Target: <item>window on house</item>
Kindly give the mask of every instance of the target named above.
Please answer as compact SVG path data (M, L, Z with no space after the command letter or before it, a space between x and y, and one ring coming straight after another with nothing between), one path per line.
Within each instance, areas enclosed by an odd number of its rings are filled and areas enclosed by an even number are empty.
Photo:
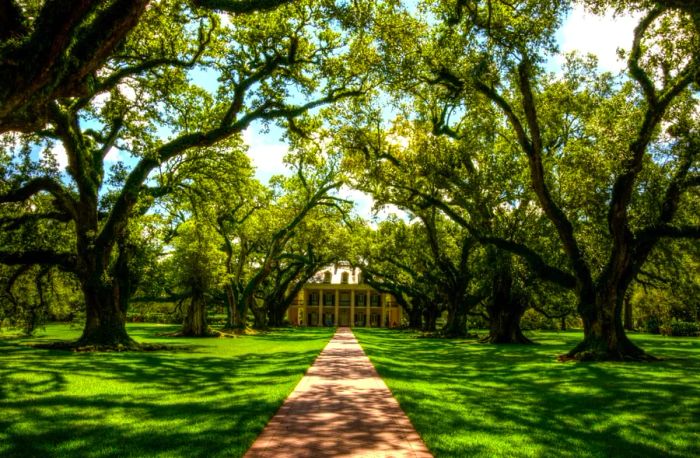
M331 283L331 279L332 277L331 272L327 271L325 273L324 271L324 276L323 283L329 284Z
M349 280L349 275L347 272L343 272L341 276L341 283L344 284L348 284Z
M318 293L309 293L308 296L308 305L317 305L320 303L318 302L319 298Z

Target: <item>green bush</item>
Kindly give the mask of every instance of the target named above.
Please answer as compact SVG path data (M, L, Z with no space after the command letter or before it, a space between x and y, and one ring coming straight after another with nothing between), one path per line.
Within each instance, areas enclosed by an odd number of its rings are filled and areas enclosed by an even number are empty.
M148 323L171 324L180 324L182 321L182 317L175 313L142 312L140 313L129 313L126 320L133 323Z
M521 320L521 330L555 330L559 329L557 320L548 318L532 309L528 309L523 316Z
M661 320L657 315L653 314L646 317L644 321L644 328L646 332L653 334L660 334Z
M697 322L692 322L673 320L670 323L662 325L659 329L662 335L671 336L696 336L700 335L700 327Z

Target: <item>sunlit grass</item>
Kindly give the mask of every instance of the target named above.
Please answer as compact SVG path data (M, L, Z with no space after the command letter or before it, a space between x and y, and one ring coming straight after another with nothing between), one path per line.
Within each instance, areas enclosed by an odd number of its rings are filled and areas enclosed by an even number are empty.
M529 335L540 344L533 346L480 344L473 341L463 341L417 338L416 334L401 331L354 329L355 333L364 349L430 449L438 457L552 456L569 457L700 457L700 339L636 335L632 338L646 350L666 360L653 363L559 363L554 359L580 340L581 335L574 332L554 333L540 332Z
M34 339L0 338L0 456L81 456L94 457L117 456L242 456L332 335L332 329L278 330L254 336L214 339L157 338L156 334L176 329L172 326L132 325L129 333L140 342L162 343L177 346L177 350L143 353L75 353L35 349L26 345L29 341L77 338L81 330L63 325L51 325Z

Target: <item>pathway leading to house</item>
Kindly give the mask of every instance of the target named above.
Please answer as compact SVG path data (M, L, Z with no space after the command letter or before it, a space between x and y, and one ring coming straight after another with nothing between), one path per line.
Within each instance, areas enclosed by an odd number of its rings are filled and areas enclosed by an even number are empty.
M268 457L284 458L319 457L432 457L426 447L393 396L368 359L349 328L339 329L277 413L271 420L245 456L249 458Z

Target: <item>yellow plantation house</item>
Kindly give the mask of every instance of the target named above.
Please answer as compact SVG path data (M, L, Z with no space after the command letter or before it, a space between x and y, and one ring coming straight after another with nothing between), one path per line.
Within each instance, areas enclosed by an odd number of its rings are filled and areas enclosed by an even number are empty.
M305 326L349 326L396 327L401 323L402 311L391 294L381 293L364 282L360 269L352 267L346 263L337 263L318 272L304 286L288 309L288 320L292 325Z

